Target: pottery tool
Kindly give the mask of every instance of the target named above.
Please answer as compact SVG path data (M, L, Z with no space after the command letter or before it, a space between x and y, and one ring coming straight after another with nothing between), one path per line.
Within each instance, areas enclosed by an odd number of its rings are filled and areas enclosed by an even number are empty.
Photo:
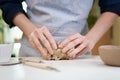
M52 70L57 72L61 72L59 70L53 67L45 65L45 64L36 63L32 62L22 62L23 64L28 66L40 69L48 70Z
M41 59L34 57L23 57L19 58L19 61L28 66L41 69L48 70L53 70L58 72L60 71L55 68L50 66L48 66L44 64L42 63L44 63Z
M43 63L43 62L40 58L34 57L21 57L20 56L19 61L26 62L30 62L39 63Z

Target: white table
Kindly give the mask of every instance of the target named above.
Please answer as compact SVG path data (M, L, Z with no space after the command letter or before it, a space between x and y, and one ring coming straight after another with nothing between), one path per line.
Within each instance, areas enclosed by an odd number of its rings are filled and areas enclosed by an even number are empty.
M53 66L54 67L60 70L60 72L51 71L39 69L27 66L26 66L22 64L11 66L0 66L0 80L120 80L120 67L116 67L104 65L104 64L99 57L99 56L95 57L83 57L79 59L73 60L68 60L64 61L66 60L60 61L45 61L47 65Z

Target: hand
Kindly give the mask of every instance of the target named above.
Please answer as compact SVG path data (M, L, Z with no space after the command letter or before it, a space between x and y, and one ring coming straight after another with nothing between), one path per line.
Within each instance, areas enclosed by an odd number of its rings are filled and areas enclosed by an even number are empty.
M73 58L79 57L78 56L83 54L84 53L91 51L92 47L93 49L94 44L92 43L93 42L88 39L86 38L88 37L83 36L78 33L76 34L71 36L66 39L62 42L60 43L59 47L62 48L62 52L65 53L69 54L67 55L69 56Z
M53 49L57 49L57 46L51 34L47 28L45 27L40 27L42 28L37 28L31 33L30 34L28 37L31 44L40 52L42 56L46 56L47 54L47 52L48 50L48 53L53 54ZM46 52L46 48L47 50Z

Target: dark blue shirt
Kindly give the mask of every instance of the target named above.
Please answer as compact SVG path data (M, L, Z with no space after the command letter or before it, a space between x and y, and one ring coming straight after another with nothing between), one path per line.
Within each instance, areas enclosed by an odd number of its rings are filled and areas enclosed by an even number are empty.
M24 13L26 16L27 16L24 10L23 9L22 4L21 4L23 0L0 0L0 8L1 8L3 12L2 16L3 14L3 19L4 19L6 23L10 25L10 27L14 26L13 21L13 20L17 13L18 14L20 12ZM119 15L120 15L120 0L99 0L99 4L101 11L101 13L107 12L111 12L116 14Z

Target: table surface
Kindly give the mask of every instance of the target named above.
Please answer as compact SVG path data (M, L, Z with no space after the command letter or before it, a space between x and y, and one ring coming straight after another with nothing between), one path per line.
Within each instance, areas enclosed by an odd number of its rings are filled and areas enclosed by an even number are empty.
M94 56L92 57L82 57L78 59L72 60L53 61L45 61L45 64L56 68L59 70L60 70L60 72L50 71L51 70L46 70L35 68L21 64L16 65L12 66L0 66L0 79L3 80L120 80L120 67L111 66L105 65L102 61L99 56Z

